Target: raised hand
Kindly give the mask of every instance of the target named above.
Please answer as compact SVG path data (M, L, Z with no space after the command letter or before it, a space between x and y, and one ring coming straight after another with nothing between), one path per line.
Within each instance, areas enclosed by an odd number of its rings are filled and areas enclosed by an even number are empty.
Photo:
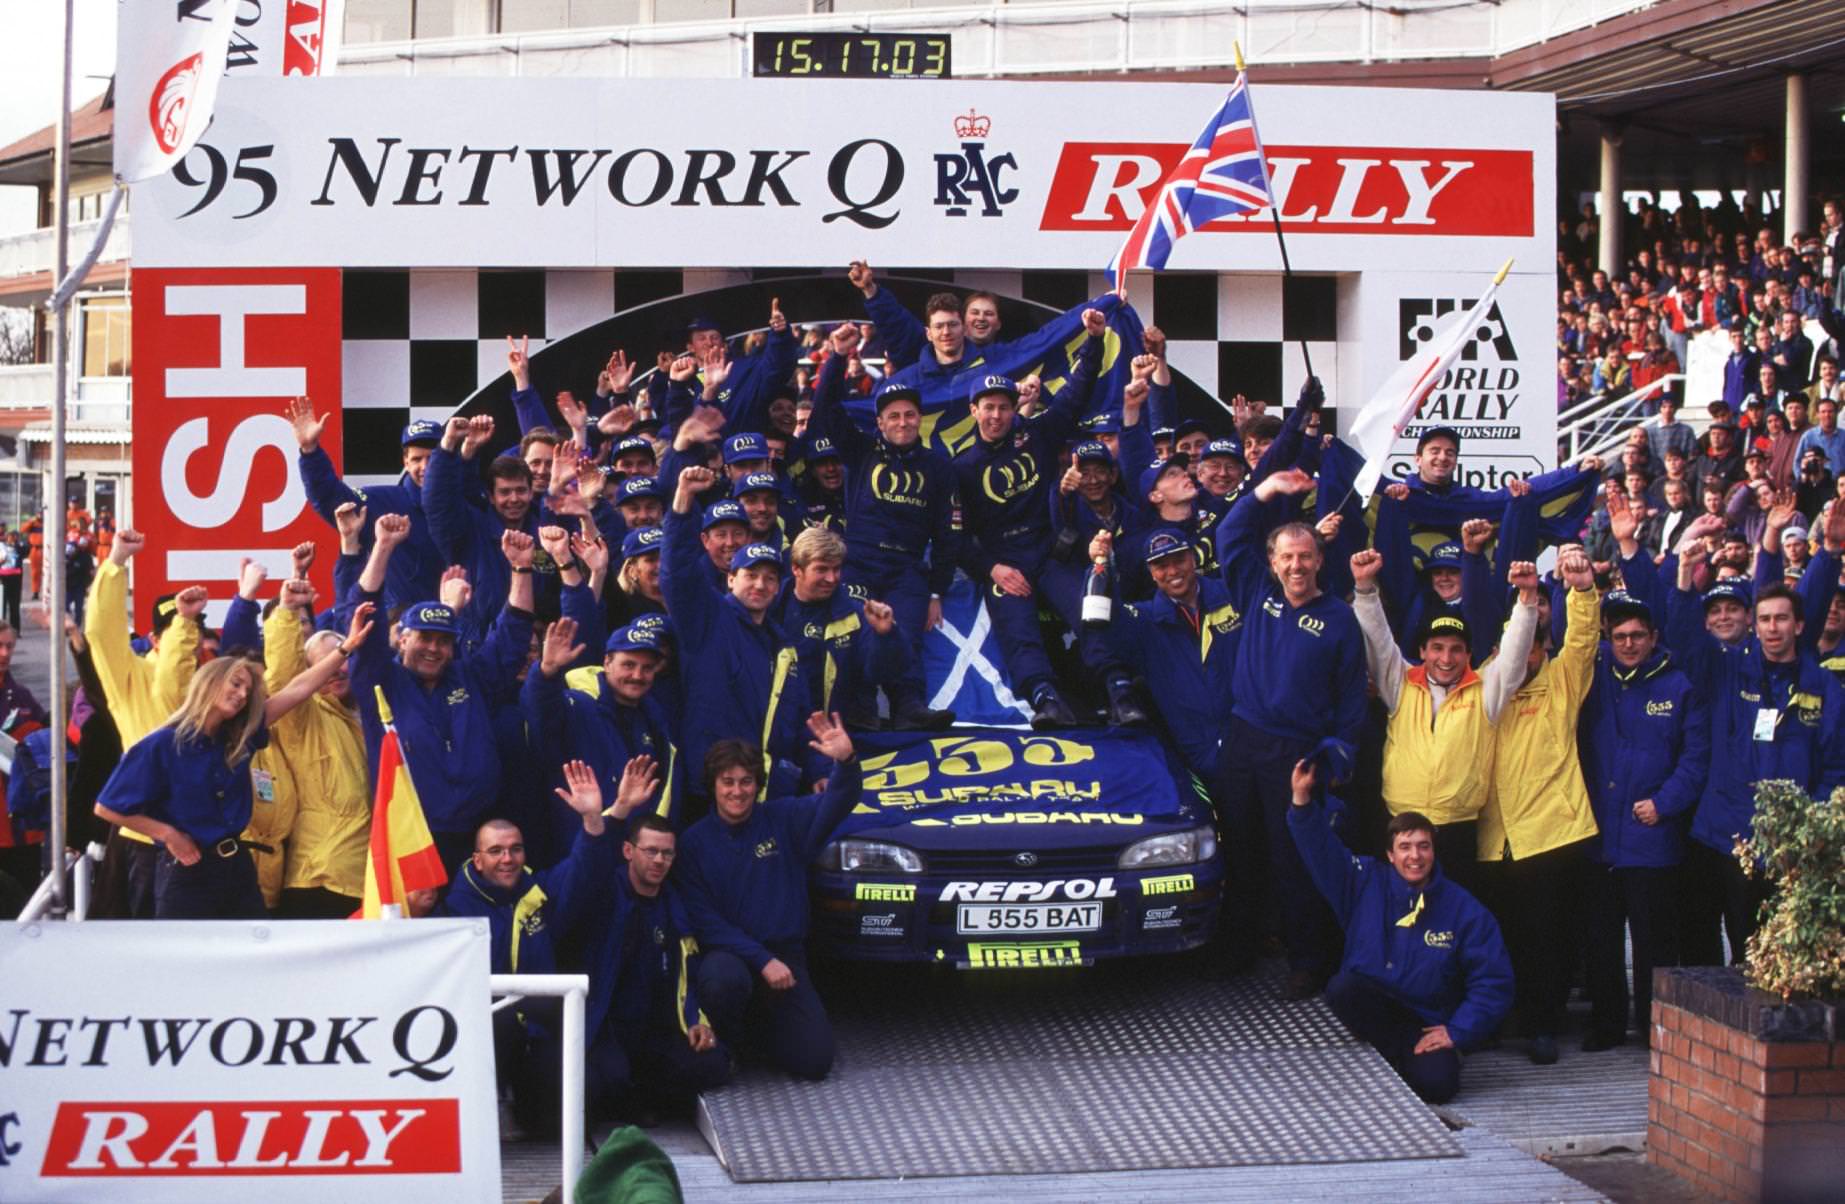
M146 545L146 537L136 529L124 528L117 532L110 551L110 561L118 566L125 565L129 559L143 550Z
M703 397L707 400L715 398L730 374L732 363L728 358L727 348L721 344L702 360L704 379Z
M1538 572L1534 563L1526 561L1518 561L1510 565L1508 573L1508 582L1519 591L1522 601L1528 601L1535 604L1539 580Z
M613 407L597 420L597 429L604 434L618 438L626 435L632 428L637 420L635 408L631 405L624 404Z
M470 459L479 448L491 440L495 427L493 417L485 415L478 415L468 419L467 435L460 453L465 457Z
M374 524L374 538L377 545L389 549L394 549L408 539L411 527L409 516L398 514L387 514L379 517Z
M1148 379L1135 377L1123 389L1123 412L1138 411L1150 395L1150 385Z
M610 551L606 540L599 535L593 539L586 539L579 535L572 535L568 544L575 556L585 564L591 573L606 573L610 565Z
M603 807L603 794L594 769L581 760L573 760L564 763L561 768L565 783L564 787L554 788L554 794L580 816L601 815Z
M1641 519L1634 505L1621 492L1609 491L1606 500L1606 507L1609 517L1610 533L1619 544L1626 545L1636 538Z
M569 533L563 527L551 525L539 527L538 536L541 546L554 563L564 565L571 562Z
M465 444L469 431L469 419L455 415L445 422L441 445L444 449L453 452L459 452Z
M680 475L680 483L694 494L703 492L712 487L716 480L716 475L711 469L701 466L692 466L683 470Z
M439 583L438 598L445 605L457 612L465 609L471 601L472 589L466 568L460 565L450 565L441 575Z
M238 593L244 599L253 601L267 579L268 573L266 566L248 557L242 557L240 563Z
M291 553L294 578L306 578L317 556L317 544L312 541L303 541L295 546Z
M693 379L699 369L699 361L693 356L688 354L672 359L667 369L670 382L684 383Z
M1107 530L1099 530L1092 539L1088 549L1088 554L1092 563L1101 564L1106 563L1112 552L1112 533Z
M1102 311L1092 308L1083 310L1082 319L1085 330L1088 335L1095 338L1103 337L1107 330L1107 321L1106 316Z
M557 393L556 402L561 418L573 433L580 433L587 429L588 422L588 410L586 405L577 401L572 392L564 390Z
M555 677L575 663L585 650L585 645L574 643L578 628L575 621L567 617L556 619L547 627L541 648L541 671L545 677Z
M867 622L873 632L880 636L889 635L895 626L894 613L891 607L880 601L867 599L863 604Z
M608 813L619 821L623 821L652 797L658 782L658 767L653 757L643 754L628 759L617 786L616 802Z
M1142 338L1146 353L1152 356L1157 360L1164 360L1166 356L1166 337L1161 329L1156 326L1148 326L1143 329Z
M1475 554L1482 554L1493 537L1495 525L1489 520L1477 517L1466 520L1460 528L1461 543L1465 552Z
M1081 478L1081 471L1074 462L1066 469L1060 478L1058 487L1060 493L1067 496L1076 492L1080 484Z
M1767 526L1778 533L1784 530L1791 524L1798 512L1795 492L1788 490L1774 494L1766 519Z
M521 531L508 529L501 534L501 549L510 566L515 569L532 567L535 559L536 543L532 536Z
M852 742L838 715L815 711L807 721L807 725L814 738L809 741L811 747L836 762L842 763L851 759L854 755Z
M288 608L311 611L315 598L316 591L311 583L303 578L291 578L283 582L280 593L280 604Z
M1135 356L1130 363L1131 378L1135 381L1149 380L1157 369L1160 361L1158 356L1149 353Z
M1515 498L1521 498L1527 496L1531 493L1531 485L1527 478L1514 476L1507 481L1506 488L1509 495Z
M375 625L373 617L377 609L374 603L365 602L355 607L351 617L342 655L349 655L362 645L371 633Z
M1353 554L1350 560L1350 569L1357 592L1368 593L1375 591L1377 578L1383 563L1383 554L1375 549L1365 549Z
M208 592L203 585L192 585L178 592L175 597L176 611L179 617L197 619L203 614L208 600Z
M1297 495L1305 493L1314 487L1314 478L1303 470L1296 468L1291 468L1274 473L1259 484L1255 492L1258 498L1265 501L1278 494L1287 495Z
M876 294L878 288L874 271L865 260L854 260L848 266L848 280L868 298Z
M1585 552L1577 545L1560 550L1557 563L1557 575L1571 590L1593 590L1595 586L1594 568Z
M1330 543L1335 540L1342 525L1343 515L1338 512L1334 512L1319 521L1315 526L1315 530L1322 543Z
M326 422L326 415L316 415L308 397L298 395L288 404L287 413L301 452L308 453L316 450Z
M554 450L549 491L553 495L562 495L568 492L568 485L577 478L581 460L580 454L574 443L559 444Z
M608 483L607 473L602 467L579 455L576 459L579 474L577 478L577 496L587 505L593 503L601 497Z
M834 327L828 336L829 349L834 354L842 356L851 356L860 345L860 337L857 325L847 322Z
M617 349L610 356L603 373L607 380L611 394L623 394L628 393L635 366L627 358L624 351Z
M781 308L779 297L772 297L769 325L771 330L777 332L785 332L788 327L788 322Z
M516 388L522 390L529 388L529 336L524 336L517 344L509 334L506 338L508 348L507 363Z

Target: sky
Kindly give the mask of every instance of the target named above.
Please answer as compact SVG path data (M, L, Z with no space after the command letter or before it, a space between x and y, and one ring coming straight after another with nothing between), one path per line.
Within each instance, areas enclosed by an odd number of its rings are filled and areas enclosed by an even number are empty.
M5 36L0 38L0 79L7 81L0 99L0 145L5 145L56 121L60 84L63 0L5 0ZM73 109L102 93L113 69L116 0L74 0L76 35L73 59ZM0 187L0 233L15 231L31 223L31 190Z

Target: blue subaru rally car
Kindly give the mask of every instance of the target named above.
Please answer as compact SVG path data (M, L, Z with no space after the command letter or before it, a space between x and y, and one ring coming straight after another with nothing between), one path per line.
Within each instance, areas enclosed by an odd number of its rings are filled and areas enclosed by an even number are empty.
M1190 774L1154 734L1116 729L1046 733L998 728L956 728L947 733L856 734L865 775L862 800L837 830L811 872L812 947L835 957L855 960L943 962L965 969L1030 968L1090 964L1103 958L1184 951L1205 944L1215 928L1224 873L1208 801Z

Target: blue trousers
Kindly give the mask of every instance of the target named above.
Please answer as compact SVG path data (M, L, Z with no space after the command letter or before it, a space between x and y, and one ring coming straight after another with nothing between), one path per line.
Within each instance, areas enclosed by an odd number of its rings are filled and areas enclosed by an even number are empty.
M1053 680L1053 669L1046 651L1038 615L1041 606L1047 606L1077 635L1078 649L1085 670L1098 681L1121 669L1121 663L1099 632L1087 629L1081 623L1081 604L1089 567L1086 561L1073 563L1044 559L1034 564L1018 566L1034 587L1032 597L1018 598L1004 592L989 580L985 585L985 598L994 633L1011 676L1013 693L1028 700L1039 685Z
M871 599L883 602L892 608L898 629L909 645L909 665L896 681L883 683L893 712L914 703L926 703L927 687L924 675L922 647L930 595L925 566L872 556L862 564L848 557L843 574L843 583L857 601Z
M163 848L156 856L154 881L155 919L264 919L267 915L250 850L239 847L231 857L221 857L210 847L204 847L199 862L186 867Z
M800 950L772 950L793 972L795 983L786 991L770 990L739 956L723 951L705 951L697 975L698 1000L720 1038L799 1078L818 1080L829 1074L837 1050L833 1030Z
M1460 1057L1453 1047L1416 1055L1413 1051L1428 1024L1416 1013L1363 978L1347 972L1339 972L1328 982L1325 993L1329 1006L1354 1035L1374 1045L1417 1095L1430 1103L1441 1104L1451 1099L1459 1089Z
M1226 841L1247 841L1248 847L1266 854L1257 876L1265 877L1269 918L1286 948L1290 969L1325 978L1336 968L1343 944L1336 918L1310 877L1289 830L1286 817L1292 801L1291 773L1294 766L1313 746L1277 737L1233 716L1223 747L1219 781L1222 797L1216 800L1225 808ZM1246 854L1227 850L1231 872L1253 860ZM1254 916L1226 916L1229 922L1252 923ZM1240 892L1226 891L1226 904L1233 904Z

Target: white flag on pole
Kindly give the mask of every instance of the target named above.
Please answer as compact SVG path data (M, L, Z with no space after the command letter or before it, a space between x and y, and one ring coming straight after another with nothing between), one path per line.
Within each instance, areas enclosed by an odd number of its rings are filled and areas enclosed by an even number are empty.
M1468 312L1440 327L1419 352L1400 365L1362 408L1344 438L1364 459L1364 465L1354 482L1353 491L1361 505L1368 503L1380 480L1393 442L1399 437L1427 397L1480 328L1511 265L1509 260Z
M122 0L118 5L118 43L113 141L115 176L119 182L130 183L166 173L187 154L209 124L237 13L238 0Z

